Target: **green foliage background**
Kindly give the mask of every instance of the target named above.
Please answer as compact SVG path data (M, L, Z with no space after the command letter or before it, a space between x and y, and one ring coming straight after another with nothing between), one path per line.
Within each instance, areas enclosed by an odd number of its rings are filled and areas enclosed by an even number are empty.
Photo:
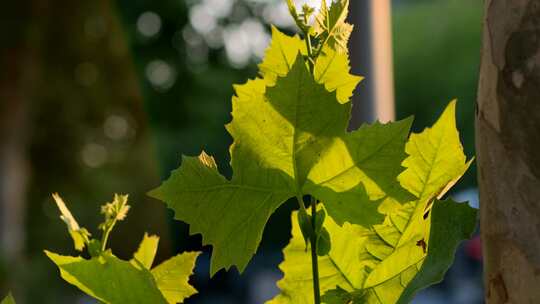
M442 108L446 101L456 98L459 100L457 108L457 121L466 155L474 155L474 113L479 70L481 35L481 19L484 1L472 0L443 0L429 1L419 0L410 5L408 1L395 2L393 19L396 107L398 118L414 113L415 119L413 130L418 131L430 121L434 120L437 110ZM458 189L476 185L476 168L474 164L472 169L467 173Z

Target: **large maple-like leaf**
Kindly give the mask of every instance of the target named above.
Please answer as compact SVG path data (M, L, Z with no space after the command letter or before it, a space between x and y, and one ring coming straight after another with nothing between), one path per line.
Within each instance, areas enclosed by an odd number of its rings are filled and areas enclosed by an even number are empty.
M143 268L139 269L127 261L123 261L109 254L87 260L81 257L62 256L51 252L46 251L47 256L57 265L60 270L61 277L69 283L76 286L82 291L96 299L104 303L110 304L133 303L158 303L166 304L167 302L159 290L150 272Z
M330 215L336 215L341 223L348 220L365 225L381 221L382 217L377 211L378 203L387 199L403 199L411 195L395 185L396 178L402 170L401 163L405 157L404 146L412 119L384 125L378 123L350 133L346 131L350 114L351 103L338 100L339 90L352 91L350 84L340 85L330 80L342 73L348 74L347 60L338 60L340 54L321 61L328 68L320 68L320 74L311 75L298 47L291 43L275 43L270 47L266 57L285 65L269 64L272 68L262 68L264 79L256 79L235 87L236 95L233 99L232 122L226 126L234 141L230 150L233 175L229 180L219 174L213 159L204 153L199 157L184 157L180 168L172 173L170 178L149 195L166 202L175 212L175 218L190 223L192 233L201 233L205 244L213 245L211 273L236 265L241 272L256 251L266 222L275 209L289 198L309 194L325 201ZM362 218L350 218L343 209L352 207L366 215ZM291 54L273 48L296 48L295 62L290 63ZM332 67L330 61L342 66ZM329 86L338 92L327 91ZM324 77L329 72L336 76ZM285 54L280 62L279 54ZM344 97L350 93L341 93Z
M327 303L380 303L384 304L407 303L415 292L439 281L451 263L458 242L470 236L475 226L476 211L465 204L460 204L450 201L440 202L435 200L441 197L463 174L471 163L465 161L455 124L455 102L452 102L432 128L421 133L412 135L406 146L406 150L409 155L403 164L408 168L398 177L401 184L418 198L389 211L383 223L372 226L368 229L353 225L346 224L341 227L337 226L331 221L325 224L334 244L339 244L345 235L348 245L346 249L333 247L328 256L319 258L320 264L328 259L332 260L331 269L332 276L320 275L328 279L321 287L322 292L328 291ZM311 269L309 265L309 254L301 250L302 236L293 230L293 239L284 252L285 260L280 267L286 276L279 284L283 293L270 303L304 303L300 299L308 303L312 302ZM340 259L336 257L341 251L353 254L356 258L347 257ZM362 231L355 236L348 231ZM335 286L328 288L329 282L333 282ZM349 269L355 269L352 276ZM299 263L303 259L307 263Z
M62 278L90 296L104 303L111 304L138 303L154 303L173 304L180 303L197 292L188 282L194 267L199 253L184 253L176 256L151 269L157 249L159 237L149 236L145 234L144 238L131 261L124 261L118 258L108 251L104 252L99 256L88 259L80 257L65 256L46 251L46 255L58 266Z

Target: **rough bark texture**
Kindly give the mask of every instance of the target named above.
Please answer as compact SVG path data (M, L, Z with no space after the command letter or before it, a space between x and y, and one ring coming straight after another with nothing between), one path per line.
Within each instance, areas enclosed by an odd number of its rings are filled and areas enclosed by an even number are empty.
M476 123L476 138L481 206L481 226L485 263L485 277L486 303L539 303L540 299L540 78L540 0L487 0L486 4L481 68Z

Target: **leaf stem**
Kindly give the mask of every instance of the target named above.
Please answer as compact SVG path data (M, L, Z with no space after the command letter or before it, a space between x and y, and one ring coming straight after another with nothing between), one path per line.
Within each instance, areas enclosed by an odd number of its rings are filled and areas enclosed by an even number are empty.
M301 195L298 194L296 197L298 202L299 206L302 210L307 212L306 208Z
M310 73L312 73L313 75L314 69L314 68L313 47L312 45L311 38L311 37L309 33L308 18L305 14L304 16L304 20L305 26L306 27L302 28L304 35L304 39L306 42L307 51L308 55L308 62Z
M108 225L104 230L102 235L101 246L101 250L102 252L106 250L106 246L108 241L109 236L116 221L115 221L111 224L113 225Z
M329 40L330 36L329 35L323 40L325 41L321 41L323 42L319 44L318 48L317 53L316 53L314 58L318 58L322 52L324 46Z
M313 279L314 304L320 304L321 302L319 275L318 265L317 244L318 235L316 231L316 215L317 211L316 205L317 203L314 197L311 197L311 205L312 233L310 238L311 248L312 273ZM309 32L309 27L305 27L308 29L303 29L307 49L309 70L312 75L314 74L314 64L313 49L311 39ZM296 196L301 206L305 211L305 207L302 201L300 196ZM307 26L308 23L307 16L304 15L304 22Z
M309 33L306 33L305 40L306 40L308 56L308 62L309 68L311 73L313 73L314 69L313 55L313 51L311 41L311 37L310 39Z
M311 201L312 225L313 229L313 233L310 240L311 246L312 272L313 276L314 304L321 304L320 288L319 279L318 262L317 247L317 242L318 236L316 230L316 212L317 214L316 206L317 202L312 196Z
M102 237L101 244L101 251L105 251L107 247L107 243L109 238L109 236L112 231L118 220L119 219L115 216L111 221L106 221L104 224Z

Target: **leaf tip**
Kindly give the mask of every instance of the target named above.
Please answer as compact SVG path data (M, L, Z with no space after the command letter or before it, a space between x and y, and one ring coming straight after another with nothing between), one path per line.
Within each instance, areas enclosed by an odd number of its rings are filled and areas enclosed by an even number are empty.
M201 163L207 167L217 170L217 165L214 158L206 153L205 151L202 151L198 158Z

